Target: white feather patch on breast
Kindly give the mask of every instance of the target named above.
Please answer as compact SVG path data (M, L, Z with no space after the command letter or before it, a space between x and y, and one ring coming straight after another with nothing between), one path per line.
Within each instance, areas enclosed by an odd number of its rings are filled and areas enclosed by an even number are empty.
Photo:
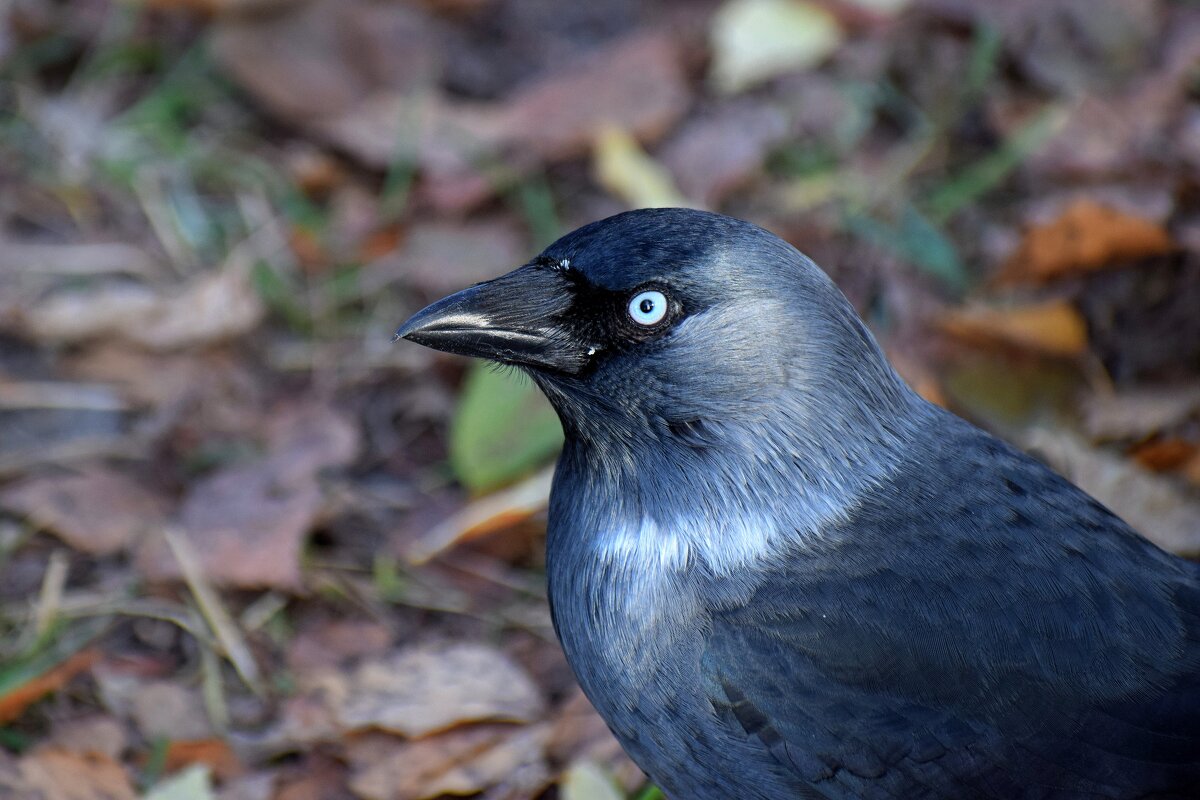
M632 571L653 570L676 572L701 562L705 564L716 574L725 574L771 557L779 551L787 539L795 540L797 533L793 530L789 535L779 521L768 516L746 516L713 520L698 516L678 516L667 525L647 517L615 524L594 538L594 552L603 561L621 566Z

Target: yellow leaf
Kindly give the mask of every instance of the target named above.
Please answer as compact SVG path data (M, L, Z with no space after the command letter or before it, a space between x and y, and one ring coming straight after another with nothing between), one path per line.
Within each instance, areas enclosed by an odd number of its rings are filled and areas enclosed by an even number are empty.
M710 77L719 92L734 93L763 82L782 73L810 68L817 65L835 51L843 40L843 31L836 18L826 10L814 4L797 0L729 0L714 15L710 32L713 59Z
M1086 350L1087 342L1086 322L1074 307L1063 301L1051 301L1029 305L1004 308L972 306L951 312L942 318L941 327L949 333L963 340L978 343L1007 345L1055 356L1078 356Z
M645 152L636 140L625 130L609 127L602 130L596 137L594 149L594 169L597 179L604 187L634 208L677 207L690 205L676 187L668 171Z

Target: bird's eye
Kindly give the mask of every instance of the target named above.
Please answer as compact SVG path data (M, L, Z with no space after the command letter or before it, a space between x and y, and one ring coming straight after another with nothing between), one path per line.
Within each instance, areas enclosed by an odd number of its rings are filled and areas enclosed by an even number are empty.
M662 321L666 315L668 308L668 302L666 296L659 290L647 290L638 293L631 299L628 308L628 313L633 320L640 325L647 326L652 326Z

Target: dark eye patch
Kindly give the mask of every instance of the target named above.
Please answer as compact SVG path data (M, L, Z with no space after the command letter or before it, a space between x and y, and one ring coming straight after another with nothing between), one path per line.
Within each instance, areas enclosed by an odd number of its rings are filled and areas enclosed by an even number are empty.
M671 288L660 283L647 283L628 290L613 290L593 285L580 276L571 276L570 285L574 298L564 322L573 326L586 339L601 342L610 348L618 348L659 338L685 315L685 308ZM629 317L628 306L630 299L637 294L648 290L658 290L666 296L668 304L667 312L662 321L654 325L640 325Z

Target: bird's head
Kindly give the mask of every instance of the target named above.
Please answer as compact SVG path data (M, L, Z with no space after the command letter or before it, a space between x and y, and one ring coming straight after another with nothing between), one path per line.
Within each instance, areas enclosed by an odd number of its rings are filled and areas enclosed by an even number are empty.
M776 236L754 225L717 214L681 209L631 211L587 225L561 238L529 263L505 275L446 297L415 314L396 335L439 350L488 359L525 370L553 402L570 439L674 443L696 450L718 440L729 426L767 425L785 415L796 425L826 428L840 421L861 426L907 401L908 392L885 361L873 339L839 290L814 263Z
M492 360L524 370L548 396L563 423L567 438L557 478L572 489L555 493L550 516L568 520L558 530L586 528L605 532L591 545L575 544L572 536L555 538L569 548L595 546L614 562L674 568L702 562L723 573L773 550L775 535L815 535L840 518L901 462L918 437L925 404L896 376L846 298L814 263L784 241L756 226L717 214L679 209L632 211L587 225L560 239L527 265L436 302L407 320L396 335L440 350ZM601 515L583 525L579 514ZM724 520L716 537L712 520Z

